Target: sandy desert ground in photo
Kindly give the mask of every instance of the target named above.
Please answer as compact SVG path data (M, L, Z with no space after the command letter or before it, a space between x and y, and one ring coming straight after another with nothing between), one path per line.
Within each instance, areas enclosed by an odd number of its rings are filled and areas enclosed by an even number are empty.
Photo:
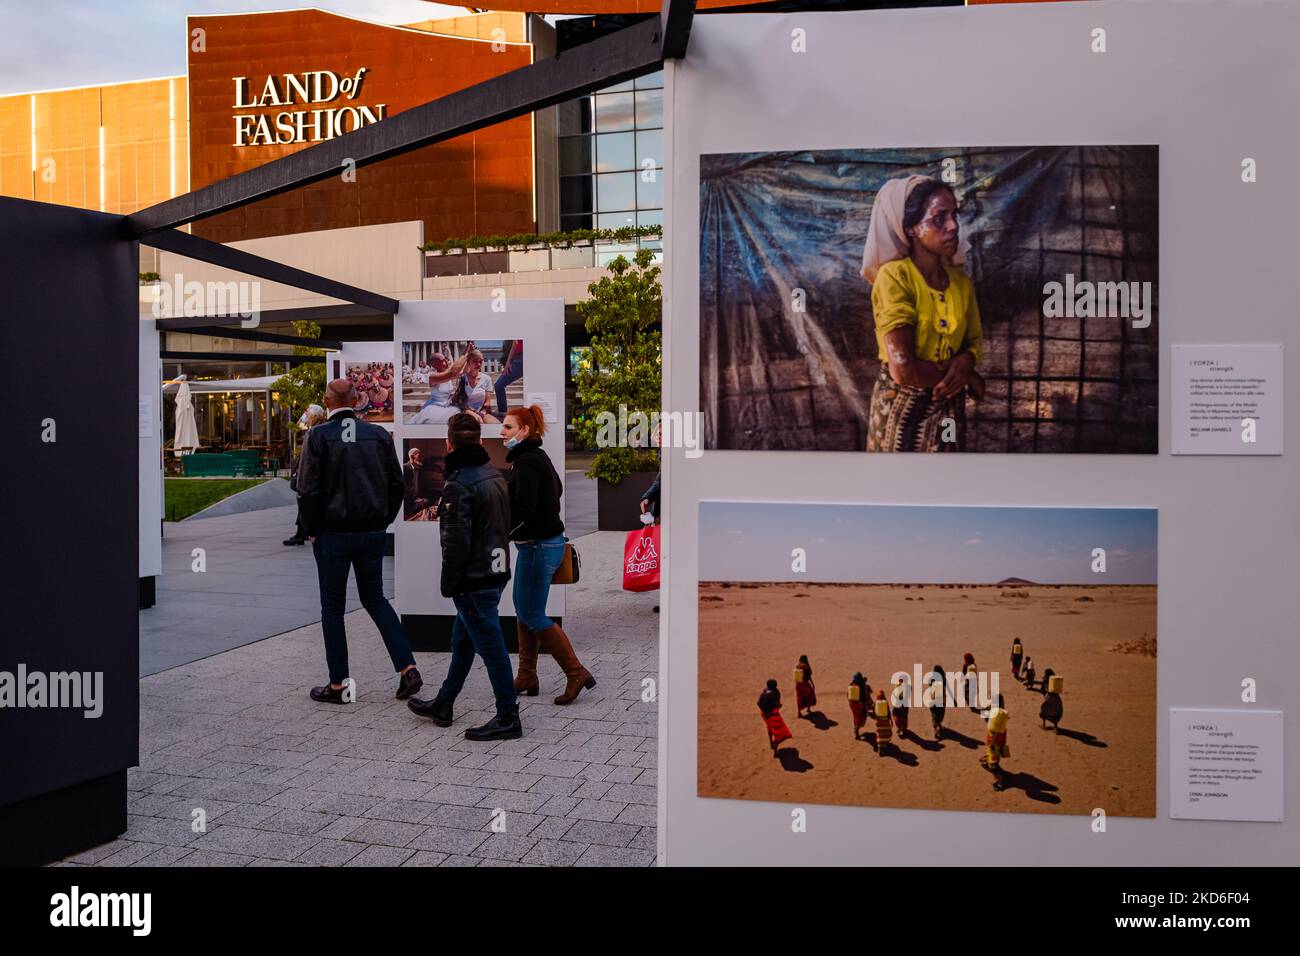
M699 671L698 796L800 803L932 809L1087 814L1099 806L1112 816L1155 816L1156 736L1156 590L1155 586L893 585L703 582L699 586ZM995 792L992 775L977 763L984 750L986 723L968 708L948 707L943 741L935 742L928 710L912 707L907 738L894 734L895 751L880 758L874 747L874 723L867 720L867 740L855 742L846 690L854 671L863 671L873 690L886 689L894 671L930 670L935 663L959 673L965 651L973 654L981 672L997 669L1009 717L1008 789ZM1064 677L1062 733L1041 730L1038 712L1043 696L1011 678L1009 654L1017 636L1040 676L1047 667ZM782 713L794 735L772 756L756 702L767 678L777 678L783 697ZM818 698L812 719L796 719L792 670L800 653L809 655Z

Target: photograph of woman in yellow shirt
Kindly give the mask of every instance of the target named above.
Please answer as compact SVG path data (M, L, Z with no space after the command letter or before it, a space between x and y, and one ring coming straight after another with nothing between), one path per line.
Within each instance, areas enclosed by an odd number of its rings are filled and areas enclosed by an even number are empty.
M872 209L861 274L873 285L871 299L881 366L872 393L867 451L962 451L965 445L965 401L968 394L977 401L985 394L985 383L976 368L982 357L982 330L974 286L964 271L952 262L958 254L959 231L956 194L938 179L914 175L887 181L878 192Z

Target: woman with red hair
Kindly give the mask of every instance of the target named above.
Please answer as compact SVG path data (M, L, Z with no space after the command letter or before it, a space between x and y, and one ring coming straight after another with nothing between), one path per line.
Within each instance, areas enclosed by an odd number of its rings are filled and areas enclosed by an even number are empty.
M593 689L597 681L581 663L565 631L546 615L546 604L553 578L565 555L564 525L559 515L563 485L541 443L546 427L543 409L537 405L509 409L500 428L511 467L508 478L511 513L509 538L516 544L517 557L512 590L517 622L519 654L515 689L519 693L535 697L539 692L537 665L539 650L551 654L566 676L566 690L553 700L556 705L568 705L584 689Z

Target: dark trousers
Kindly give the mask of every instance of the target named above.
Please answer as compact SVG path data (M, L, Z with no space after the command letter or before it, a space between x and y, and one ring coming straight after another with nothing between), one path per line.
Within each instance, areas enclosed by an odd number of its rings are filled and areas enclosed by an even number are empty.
M357 590L361 602L380 632L395 669L399 671L416 663L397 614L383 594L383 561L386 537L386 531L370 532L321 532L312 546L318 569L325 648L331 684L340 684L349 676L347 643L344 622L347 582L350 568L355 572Z
M514 677L499 619L498 605L504 587L494 587L453 597L457 612L451 636L451 657L446 678L437 697L449 702L459 694L470 671L475 653L483 659L495 697L498 715L517 712L517 696L513 683Z

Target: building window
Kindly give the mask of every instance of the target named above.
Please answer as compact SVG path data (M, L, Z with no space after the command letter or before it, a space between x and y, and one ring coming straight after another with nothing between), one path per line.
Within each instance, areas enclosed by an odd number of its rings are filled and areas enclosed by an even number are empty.
M615 86L560 106L561 227L566 230L661 225L664 199L663 162L663 71ZM644 174L653 168L654 181L644 182Z

